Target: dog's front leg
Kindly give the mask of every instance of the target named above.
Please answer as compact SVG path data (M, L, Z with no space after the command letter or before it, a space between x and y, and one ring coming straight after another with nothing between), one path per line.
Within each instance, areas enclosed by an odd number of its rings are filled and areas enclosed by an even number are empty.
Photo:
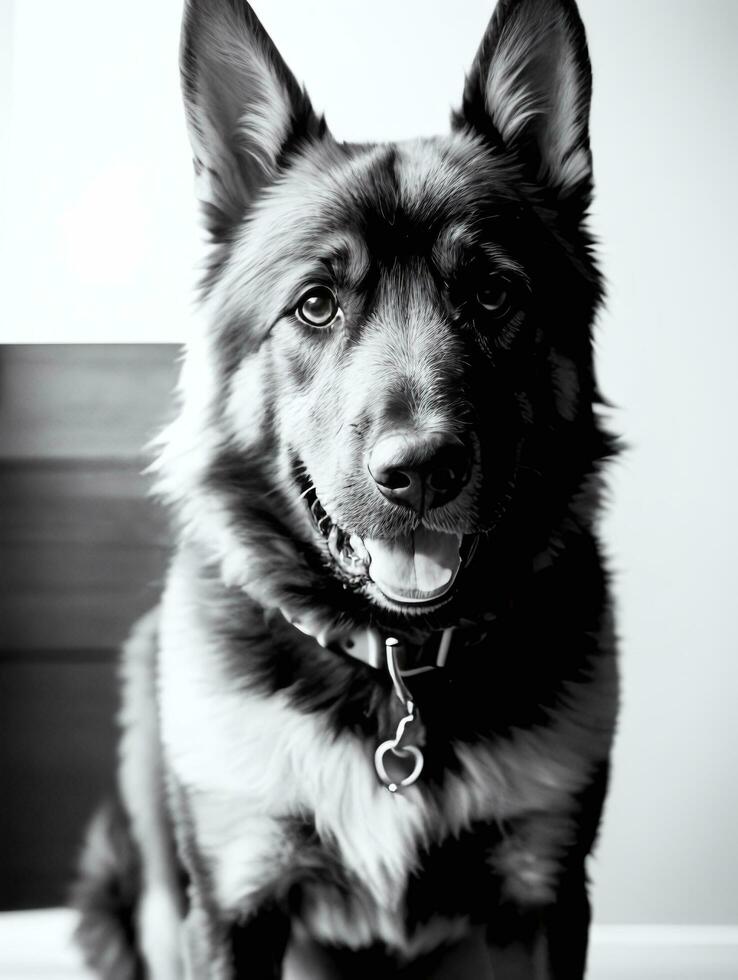
M584 865L580 863L568 868L560 884L556 904L546 911L544 919L546 961L548 973L544 975L552 980L580 980L585 974L589 929L591 916Z
M290 932L290 924L287 915L277 908L269 906L260 909L244 922L231 924L229 931L228 943L236 977L251 980L279 980L282 975L282 968Z
M490 922L488 934L492 959L500 980L580 980L584 978L591 916L585 863L594 843L608 781L608 766L603 762L595 769L589 782L569 805L558 813L551 811L532 813L510 824L502 841L489 855L490 864L501 879L503 904Z
M495 937L488 940L488 951L494 980L552 980L548 962L548 952L545 930L542 922L538 915L529 911L521 911L516 926L510 929L505 936L500 936L499 930L495 930ZM577 980L574 975L568 980Z
M195 884L190 886L190 907L183 926L183 959L185 967L185 980L235 980L242 977L251 980L279 980L290 930L288 917L279 910L270 906L259 909L243 920L225 920L219 915Z
M495 980L583 980L585 974L590 918L590 909L584 865L580 862L568 867L558 885L555 902L537 909L509 910L506 917L508 924L502 935L497 928L489 946Z
M190 906L183 925L182 934L182 956L184 968L184 980L231 980L236 976L228 944L228 931L224 924L219 923L195 885L190 885Z
M282 862L288 860L281 821L256 813L250 800L233 797L224 802L220 795L185 790L172 774L170 781L170 802L175 818L178 854L188 876L188 912L183 929L183 942L186 980L272 980L280 976L289 934L289 918L268 899Z

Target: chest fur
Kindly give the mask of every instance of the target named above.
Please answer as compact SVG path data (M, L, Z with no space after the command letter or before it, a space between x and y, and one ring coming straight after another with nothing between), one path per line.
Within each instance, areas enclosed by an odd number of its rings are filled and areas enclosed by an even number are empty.
M420 781L400 794L389 794L377 779L373 764L374 742L347 732L337 735L320 713L298 710L285 692L264 695L245 678L235 684L221 643L194 618L189 618L170 583L170 604L177 613L168 615L165 601L159 661L161 734L166 763L184 792L197 848L206 862L216 903L225 913L242 913L268 893L297 880L312 911L308 927L323 938L350 935L349 923L362 923L357 945L378 937L398 946L397 920L405 918L408 881L419 876L428 855L439 842L460 836L476 824L526 823L529 815L546 814L545 822L507 840L489 860L516 900L542 902L550 895L561 839L571 833L567 815L570 801L588 779L590 761L607 751L582 725L582 718L598 715L602 693L590 677L580 692L572 692L569 707L543 728L512 731L504 738L452 746L455 765L431 786Z
M346 733L337 737L316 714L297 711L284 695L264 697L248 690L229 691L218 685L211 671L200 673L195 662L186 663L181 647L174 658L163 652L161 710L163 739L167 760L180 784L190 793L199 841L214 865L220 903L233 909L279 874L305 842L292 834L295 823L309 823L351 876L362 883L373 900L383 907L394 907L425 848L451 834L457 835L478 821L507 820L528 812L562 809L569 795L579 789L587 768L572 753L561 732L520 732L503 743L456 747L457 768L432 792L421 782L393 796L378 782L373 765L374 744Z

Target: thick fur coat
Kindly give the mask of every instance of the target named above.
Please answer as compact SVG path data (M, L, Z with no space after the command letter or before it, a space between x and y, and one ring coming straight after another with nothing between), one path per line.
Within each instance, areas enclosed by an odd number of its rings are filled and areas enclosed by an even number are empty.
M306 976L576 980L584 975L589 915L585 865L599 822L617 706L617 672L608 587L596 537L601 465L614 449L599 423L590 331L602 291L585 222L593 185L588 130L590 71L583 28L573 0L501 0L476 55L449 136L385 145L342 144L331 134L244 0L190 0L183 19L182 78L200 199L212 244L202 288L202 331L185 355L177 421L161 436L157 487L172 509L178 537L160 608L139 625L125 653L120 805L96 818L77 891L88 958L102 977L207 978ZM372 762L377 745L392 736L405 711L383 665L355 655L358 645L393 638L426 670L406 678L415 711L409 730L424 763L416 781L389 793ZM392 752L402 780L409 741ZM443 635L445 665L427 659Z

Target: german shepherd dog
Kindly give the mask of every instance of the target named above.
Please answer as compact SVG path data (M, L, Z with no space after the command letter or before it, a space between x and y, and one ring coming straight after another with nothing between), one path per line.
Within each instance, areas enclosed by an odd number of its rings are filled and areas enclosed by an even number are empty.
M106 978L367 977L576 980L584 975L589 918L586 867L603 805L618 696L611 606L596 534L601 465L616 447L599 422L590 328L603 291L585 222L593 185L588 127L591 75L583 27L574 0L502 0L488 23L448 136L380 145L348 144L334 138L244 0L189 0L184 17L181 70L199 194L212 244L202 288L202 329L185 354L177 419L161 437L157 486L174 513L178 535L160 609L141 622L125 651L119 806L95 820L82 861L80 937L98 974Z

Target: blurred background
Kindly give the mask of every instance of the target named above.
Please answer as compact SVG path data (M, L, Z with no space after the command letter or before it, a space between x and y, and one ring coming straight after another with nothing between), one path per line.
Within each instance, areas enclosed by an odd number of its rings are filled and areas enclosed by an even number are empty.
M89 0L0 0L0 574L0 763L4 795L0 812L0 907L7 911L60 905L84 814L109 780L113 760L114 652L132 617L153 604L166 555L166 521L146 499L140 448L167 416L178 347L191 329L194 271L201 251L177 72L180 0L131 0L120 6ZM624 435L631 449L609 472L612 498L602 529L615 575L624 677L624 705L616 749L613 783L592 876L597 927L592 977L738 977L738 639L736 589L738 466L736 459L738 320L733 290L738 266L738 2L730 0L580 0L594 68L592 133L597 191L592 217L610 297L596 329L601 386L612 402L611 426ZM256 11L337 136L347 139L390 139L443 132L493 5L492 0L253 0ZM29 920L9 915L18 938Z

